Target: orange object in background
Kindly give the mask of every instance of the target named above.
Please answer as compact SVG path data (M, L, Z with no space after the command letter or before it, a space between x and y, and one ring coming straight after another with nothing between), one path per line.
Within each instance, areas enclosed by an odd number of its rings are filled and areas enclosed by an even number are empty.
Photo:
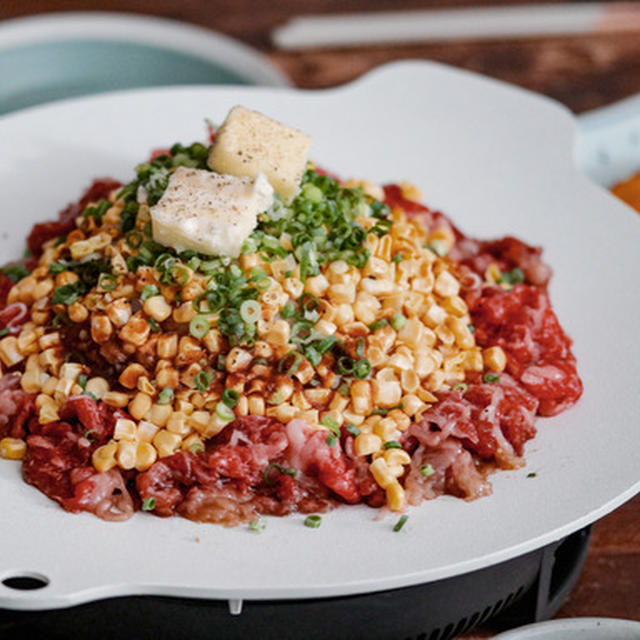
M615 185L611 190L613 194L628 204L639 212L640 212L640 171L632 177Z

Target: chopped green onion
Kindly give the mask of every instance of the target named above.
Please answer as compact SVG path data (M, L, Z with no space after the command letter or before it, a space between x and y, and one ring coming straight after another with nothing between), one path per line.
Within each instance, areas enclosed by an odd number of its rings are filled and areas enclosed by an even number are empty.
M79 281L58 287L55 290L52 299L53 304L61 304L68 305L72 304L78 300L80 296L85 290L84 285Z
M364 336L363 338L362 336L357 339L356 344L356 353L358 357L362 357L364 354L364 350L366 342Z
M275 484L275 481L270 479L271 470L276 469L281 475L288 475L292 477L296 477L298 473L296 469L283 467L283 466L277 463L270 463L265 469L263 473L263 478L265 483L269 485Z
M289 340L295 344L307 344L312 339L313 333L311 323L304 321L298 321L292 327Z
M302 355L295 351L289 351L279 362L277 368L279 373L285 373L289 376L293 376L297 371L302 360Z
M506 272L503 272L497 282L502 283L513 285L524 282L525 280L525 275L523 271L518 266L510 271Z
M219 418L227 422L232 421L235 417L234 411L223 402L219 402L216 406L216 413Z
M427 248L440 257L444 257L447 252L445 244L439 240L433 240L431 243L426 245L426 249Z
M165 405L171 403L174 397L174 391L170 386L165 386L160 392L158 396L157 403L161 405Z
M300 307L305 311L312 311L317 309L319 305L319 299L315 295L308 293L304 293L301 297L299 301Z
M159 331L160 327L158 322L153 318L148 316L147 321L151 329L151 331L155 332Z
M337 366L339 373L345 375L349 375L353 374L354 360L348 356L341 356L337 362Z
M262 533L266 528L266 524L264 521L260 520L253 520L248 523L248 525L250 530L253 531L257 533Z
M142 505L142 510L145 511L153 511L156 505L156 498L154 497L144 498Z
M488 383L496 383L500 380L499 376L493 373L488 373L483 376L483 382Z
M159 295L159 290L157 286L153 285L145 285L142 289L140 294L140 298L143 302L147 300L152 297Z
M324 354L328 352L338 343L338 339L333 335L331 335L315 342L314 343L314 347L320 354Z
M308 345L304 350L305 356L312 366L316 366L322 361L322 356L313 345Z
M112 206L110 201L102 199L94 206L89 206L82 212L82 216L86 218L91 217L95 218L99 223L102 218L109 208Z
M387 320L383 318L374 322L369 325L369 329L373 332L374 332L387 326L388 325L388 321Z
M2 337L9 334L12 331L8 328L4 328L0 330L0 337Z
M96 430L92 429L85 431L84 437L88 440L92 441L96 440L95 436L97 432Z
M189 446L188 450L192 453L197 455L199 453L205 450L205 445L201 442L195 442Z
M298 316L298 310L294 303L289 300L283 306L280 311L281 318L286 319L293 318Z
M302 191L302 196L312 202L317 204L321 202L323 198L323 193L321 189L311 183L304 184Z
M366 378L371 372L371 364L366 358L362 358L356 362L353 367L353 375L355 378L362 379Z
M407 320L405 316L400 312L395 312L391 319L390 324L394 330L399 331L405 325Z
M240 306L240 315L243 321L250 324L255 324L260 317L261 313L261 306L259 302L255 300L245 300Z
M339 437L332 433L327 436L327 437L325 441L327 445L331 447L335 446L336 443Z
M201 316L196 316L190 321L189 328L190 334L194 337L198 339L204 338L208 333L210 329L209 323L205 317Z
M309 515L304 521L304 526L311 528L319 528L321 524L322 520L321 515Z
M57 275L66 271L70 267L66 263L59 261L57 262L50 263L48 267L49 273L53 275Z
M474 333L475 331L475 326L472 324L468 324L467 327L471 333Z
M402 262L404 258L403 257L401 254L395 254L391 259L392 262L397 263Z
M240 394L236 391L232 389L225 389L222 394L221 399L224 404L231 409L235 408L240 398Z
M82 373L78 377L77 381L79 386L80 386L83 391L86 389L86 385L88 381L88 377L86 374Z
M293 274L294 273L290 270L288 270L284 272L284 277L287 278L291 278Z
M355 437L361 433L360 429L355 425L351 423L350 423L345 426L345 430L351 435Z
M143 241L143 237L141 233L137 231L130 231L126 233L125 238L127 245L131 248L135 249L140 247Z
M194 378L194 383L196 387L199 391L204 391L208 390L213 380L214 376L213 372L207 371L199 371Z
M529 478L533 478L537 477L537 473L535 472L529 472L526 477Z
M103 273L99 275L98 283L98 287L105 291L110 291L115 289L117 285L117 279L114 275L107 273Z
M340 435L340 426L338 422L334 418L329 415L327 415L321 420L320 424L327 427L329 429L336 435Z
M339 393L345 397L350 397L350 386L347 382L343 382L337 389Z
M460 382L453 385L452 390L457 390L461 392L462 393L466 392L468 388L467 384L463 382Z
M402 449L402 445L398 442L394 440L391 440L384 443L384 448L385 450L392 449Z
M408 519L408 515L405 514L400 517L398 521L393 528L394 533L395 532L399 532L404 526Z
M432 466L433 465L428 464L424 464L420 466L420 472L422 476L427 477L432 476L435 472L435 471Z

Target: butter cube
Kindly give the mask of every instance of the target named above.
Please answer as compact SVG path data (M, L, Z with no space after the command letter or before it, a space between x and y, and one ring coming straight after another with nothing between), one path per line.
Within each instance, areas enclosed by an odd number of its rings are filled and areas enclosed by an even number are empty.
M239 256L243 243L256 226L258 213L266 210L273 204L273 189L263 174L257 174L254 179L214 173L206 170L178 167L171 176L167 188L159 201L151 209L153 239L160 244L171 247L179 251L190 249L208 255Z
M242 106L237 106L232 109L218 132L216 140L209 157L208 164L211 169L218 172L238 176L256 177L260 172L264 173L275 190L286 203L290 202L298 192L301 179L306 166L307 158L312 138L303 133Z

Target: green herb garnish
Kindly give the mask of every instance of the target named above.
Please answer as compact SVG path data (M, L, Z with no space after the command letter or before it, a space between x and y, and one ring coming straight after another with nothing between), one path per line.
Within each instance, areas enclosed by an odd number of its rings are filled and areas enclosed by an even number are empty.
M322 519L320 515L308 515L304 521L304 526L311 528L319 528L321 525Z

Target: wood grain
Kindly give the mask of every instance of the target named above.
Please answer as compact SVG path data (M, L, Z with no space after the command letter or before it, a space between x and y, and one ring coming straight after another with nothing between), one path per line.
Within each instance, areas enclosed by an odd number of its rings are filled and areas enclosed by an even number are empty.
M402 0L276 0L269 2L253 0L18 0L0 0L0 20L45 12L100 10L147 14L186 21L218 30L258 48L289 75L297 86L308 88L330 87L347 82L381 63L409 58L434 60L488 75L550 96L578 112L604 105L640 91L640 34L624 34L446 43L405 46L400 45L338 50L275 51L270 42L270 30L297 14L326 13L437 7L467 6L474 3L461 0ZM559 616L608 616L640 619L640 496L594 525L591 548L583 575ZM489 626L464 636L468 640L492 637L496 630ZM527 0L499 0L483 4L517 4Z

